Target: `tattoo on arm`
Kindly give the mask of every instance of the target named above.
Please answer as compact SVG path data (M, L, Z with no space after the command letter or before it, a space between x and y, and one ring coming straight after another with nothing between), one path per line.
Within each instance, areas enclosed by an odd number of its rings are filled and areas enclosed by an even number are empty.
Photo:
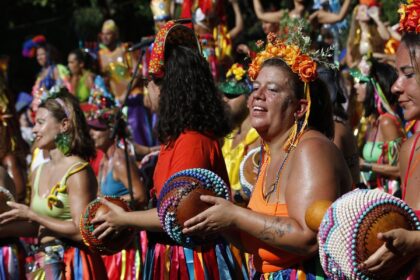
M264 227L259 234L260 237L262 241L268 242L276 240L276 238L281 237L282 237L286 234L291 232L292 228L290 224L286 222L280 217L274 217L274 219L272 218L265 218L264 221Z

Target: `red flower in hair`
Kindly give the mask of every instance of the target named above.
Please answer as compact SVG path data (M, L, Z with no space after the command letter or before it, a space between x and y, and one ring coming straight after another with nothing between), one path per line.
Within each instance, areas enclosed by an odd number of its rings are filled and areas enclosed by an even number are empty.
M399 10L398 9L398 13L400 13L400 23L399 30L405 32L413 32L420 33L420 0L409 0L406 4L402 4Z

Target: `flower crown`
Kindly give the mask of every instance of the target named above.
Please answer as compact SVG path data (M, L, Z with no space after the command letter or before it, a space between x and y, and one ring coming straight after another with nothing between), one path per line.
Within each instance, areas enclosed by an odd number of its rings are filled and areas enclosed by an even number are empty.
M406 4L401 4L400 8L398 11L399 15L400 13L399 31L420 33L420 0L407 0Z
M251 85L248 78L247 79L246 71L241 64L235 62L231 67L226 74L226 80L222 82L218 85L218 89L226 95L231 96L237 96L243 94L248 94L251 90Z
M290 67L292 71L298 75L301 81L308 83L316 79L317 75L317 62L325 65L331 68L336 68L335 64L328 63L327 59L333 56L331 47L325 50L318 50L314 52L309 50L311 43L310 37L302 35L303 22L299 22L296 26L288 26L289 33L286 39L282 39L272 32L267 35L267 42L264 49L259 52L252 61L248 70L248 74L251 80L255 80L260 70L263 63L267 60L273 58L280 58ZM257 46L262 49L263 43L260 39L257 44Z

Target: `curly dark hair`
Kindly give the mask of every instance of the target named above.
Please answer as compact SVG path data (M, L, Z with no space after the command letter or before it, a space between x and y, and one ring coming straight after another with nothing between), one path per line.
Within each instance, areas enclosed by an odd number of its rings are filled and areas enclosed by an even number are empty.
M47 99L40 104L39 108L44 108L48 110L56 120L60 121L66 118L68 118L70 122L69 130L68 132L72 138L71 143L70 154L78 156L86 160L88 160L95 157L96 153L94 142L89 133L89 129L83 112L79 106L79 102L76 97L69 93L67 89L63 88L52 97ZM64 103L65 109L60 103L57 99L58 98Z
M332 106L327 87L323 81L318 78L317 79L309 83L311 100L311 104L310 113L308 121L308 127L323 133L327 137L331 139L334 137L334 127L332 111ZM287 83L295 94L296 98L301 99L305 98L304 93L304 84L285 62L279 58L273 58L265 61L262 65L262 67L269 66L273 66L281 68L288 76Z
M165 55L165 74L162 80L155 80L156 84L160 86L160 93L158 113L159 119L156 126L157 135L160 142L168 144L176 139L184 130L191 130L216 137L223 137L231 131L231 127L227 113L227 106L224 102L221 95L217 90L210 71L209 64L202 55L195 50L182 46L175 46L166 50Z
M391 89L392 86L397 79L398 75L396 69L392 66L386 63L382 63L372 60L372 66L370 72L370 76L378 83L382 90L384 95L388 101L391 106L396 104L398 99L397 95L392 94ZM366 117L378 112L378 109L375 102L375 90L373 84L370 82L366 84L366 96L365 100L363 104L365 109L365 115ZM382 111L386 111L382 104Z

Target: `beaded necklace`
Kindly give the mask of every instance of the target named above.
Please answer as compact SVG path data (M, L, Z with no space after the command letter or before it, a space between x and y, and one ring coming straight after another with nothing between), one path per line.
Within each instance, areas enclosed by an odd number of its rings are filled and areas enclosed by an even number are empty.
M290 153L291 149L289 149L286 154L277 172L275 181L274 182L271 186L269 191L265 194L264 193L264 188L262 188L262 194L263 198L266 202L266 205L268 202L267 197L272 193L275 191L276 191L276 203L278 203L279 196L280 192L279 193L279 188L277 188L278 183L282 173L282 171L286 163ZM264 175L267 176L267 173Z

